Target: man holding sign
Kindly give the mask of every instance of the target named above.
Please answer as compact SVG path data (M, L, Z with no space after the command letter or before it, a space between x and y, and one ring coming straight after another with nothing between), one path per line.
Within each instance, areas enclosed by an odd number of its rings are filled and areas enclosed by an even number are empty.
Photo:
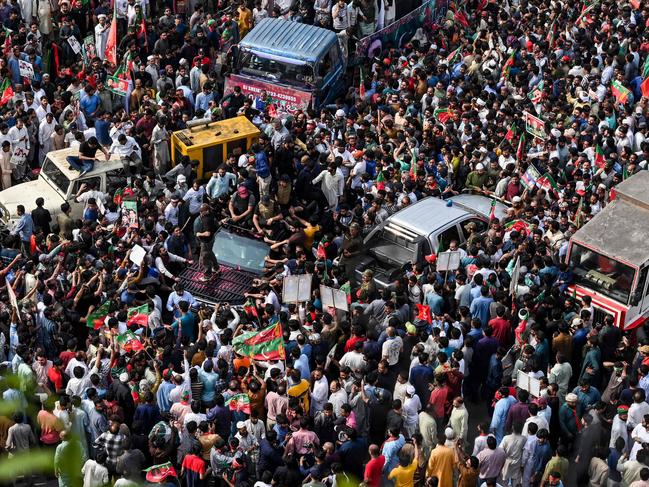
M82 176L93 169L96 158L96 153L98 149L103 152L107 161L110 159L110 154L105 148L100 145L96 137L92 136L86 141L82 142L79 147L79 156L68 156L66 161L70 164L70 168L80 171Z

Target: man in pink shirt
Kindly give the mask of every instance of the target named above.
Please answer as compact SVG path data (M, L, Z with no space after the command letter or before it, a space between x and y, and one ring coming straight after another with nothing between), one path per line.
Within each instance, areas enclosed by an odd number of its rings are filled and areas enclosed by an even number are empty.
M319 437L313 432L308 429L310 421L308 417L302 417L300 420L300 429L292 434L287 443L287 453L294 453L298 455L304 455L312 451L312 448L319 445Z

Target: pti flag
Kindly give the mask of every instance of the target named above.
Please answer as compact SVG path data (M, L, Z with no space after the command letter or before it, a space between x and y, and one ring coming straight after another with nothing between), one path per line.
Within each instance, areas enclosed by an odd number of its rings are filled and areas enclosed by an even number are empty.
M544 175L537 179L537 183L538 187L544 189L546 192L555 191L558 189L557 185L552 175L546 172Z
M507 232L516 231L525 236L529 234L529 225L525 221L521 220L514 220L503 225Z
M127 324L130 325L136 324L140 326L146 326L148 323L149 307L147 303L138 307L130 308L128 309L127 320Z
M611 91L617 102L621 104L625 104L629 97L630 93L629 89L625 88L619 81L615 80L611 83Z
M110 301L106 301L101 305L93 310L88 316L86 322L86 326L96 329L100 328L110 311Z
M597 167L601 169L605 168L606 160L604 152L599 144L597 144L595 150L595 155L594 162L596 166Z
M229 401L229 410L234 411L242 412L246 414L250 414L251 410L250 399L248 395L244 393L240 393L231 397Z
M246 332L233 339L232 344L235 352L241 355L250 357L257 360L281 360L285 359L285 351L283 342L281 325L277 323L258 332Z
M118 336L116 340L122 349L126 352L135 351L139 351L144 349L143 345L133 331L127 330L126 332Z

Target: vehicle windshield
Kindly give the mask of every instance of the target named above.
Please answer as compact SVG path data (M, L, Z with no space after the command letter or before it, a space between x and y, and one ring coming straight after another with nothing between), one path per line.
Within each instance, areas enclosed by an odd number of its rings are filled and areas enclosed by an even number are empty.
M261 274L264 268L264 258L269 254L269 246L262 242L248 238L223 230L216 233L213 249L219 263L230 267L239 269L257 274Z
M313 67L308 64L297 64L291 63L272 57L262 57L250 51L243 51L240 57L239 68L241 73L253 76L259 78L267 78L274 81L279 81L283 83L302 88L306 87L311 88L315 86L315 79Z
M416 260L416 244L400 236L388 231L383 231L380 236L373 243L369 250L370 253L379 260L396 266L400 266L411 261Z
M69 179L62 172L50 159L46 159L42 167L41 173L45 175L52 185L62 193L63 195L67 195L68 190L70 183Z
M582 285L624 304L628 303L636 271L631 267L616 260L586 248L573 242L570 256L570 262L574 275L575 283Z

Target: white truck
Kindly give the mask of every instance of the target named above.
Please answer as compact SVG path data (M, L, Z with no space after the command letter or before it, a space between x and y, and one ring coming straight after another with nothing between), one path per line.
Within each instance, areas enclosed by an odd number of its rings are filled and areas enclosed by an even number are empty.
M95 182L98 190L112 195L116 189L125 185L123 165L119 157L114 156L106 162L102 154L98 152L99 158L95 164L93 170L81 176L80 172L70 168L66 157L78 155L78 148L68 148L48 153L43 163L39 176L36 180L18 184L0 192L0 226L11 229L17 219L16 206L22 203L28 212L34 208L36 198L43 197L45 201L44 207L49 210L54 219L61 210L61 204L67 202L71 205L73 218L81 218L84 204L75 202L74 198L83 183Z

